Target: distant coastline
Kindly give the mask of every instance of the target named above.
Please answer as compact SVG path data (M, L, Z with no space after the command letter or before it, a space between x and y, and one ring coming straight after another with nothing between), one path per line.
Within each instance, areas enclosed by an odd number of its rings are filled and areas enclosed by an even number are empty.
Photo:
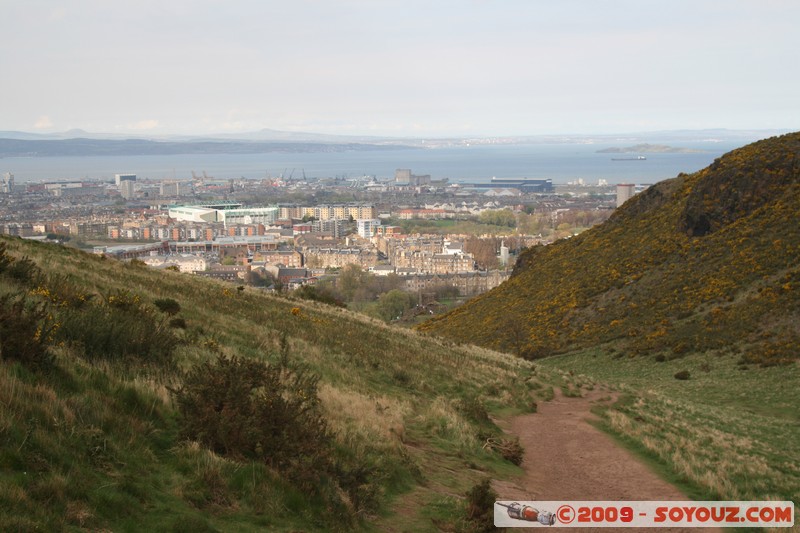
M390 150L407 150L413 148L406 146L384 144L301 142L293 141L281 142L277 141L265 142L230 141L155 141L139 139L116 140L100 139L29 140L13 139L0 139L0 157L14 157L115 156L173 155L244 154L291 153L323 153L357 151Z
M706 153L702 150L693 148L674 147L666 145L644 143L626 147L611 147L599 150L595 153L627 154L628 153L673 153L678 154L701 153Z
M448 178L450 182L485 182L493 178L513 178L552 179L554 184L562 184L579 178L591 184L602 178L609 183L652 183L673 177L682 172L693 172L711 164L713 160L740 145L730 142L710 145L698 144L696 152L681 154L649 154L646 161L628 163L611 161L612 156L595 152L612 145L568 144L486 145L429 149L374 149L319 152L271 152L267 153L146 155L54 156L47 157L23 156L0 159L0 173L11 172L19 183L41 180L112 180L116 172L134 173L141 179L192 179L192 172L201 173L205 171L218 179L240 178L257 179L291 173L295 169L295 176L304 174L310 178L375 176L379 180L393 180L397 168L408 168L420 174L429 174L436 180Z

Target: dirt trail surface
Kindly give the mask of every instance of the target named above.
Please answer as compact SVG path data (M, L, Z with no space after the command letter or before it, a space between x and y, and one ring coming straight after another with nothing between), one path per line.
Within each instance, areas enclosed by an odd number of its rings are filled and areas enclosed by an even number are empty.
M691 500L676 488L660 478L630 452L621 447L609 436L590 424L589 420L598 418L589 411L594 405L611 402L612 394L602 390L591 391L582 398L564 397L556 388L556 396L551 402L539 402L537 413L515 417L505 429L518 437L525 451L523 464L524 475L513 482L495 482L494 487L501 500L531 500L548 501L565 500L580 501L643 500ZM672 529L669 531L710 531L706 529ZM596 528L597 531L613 531L608 528ZM666 529L646 529L651 532L662 531ZM635 531L632 527L620 531Z

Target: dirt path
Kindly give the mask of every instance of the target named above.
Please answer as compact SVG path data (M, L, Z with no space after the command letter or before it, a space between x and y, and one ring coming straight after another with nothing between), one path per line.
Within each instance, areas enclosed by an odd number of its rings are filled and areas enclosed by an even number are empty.
M525 475L514 482L495 482L494 487L502 500L536 500L545 501L566 500L605 501L618 500L687 500L691 499L676 488L660 478L631 453L618 445L607 435L593 426L587 421L598 418L589 411L596 403L608 402L612 394L602 390L591 391L583 398L565 398L557 388L553 401L539 403L538 412L514 418L505 429L518 437L526 452L522 465Z

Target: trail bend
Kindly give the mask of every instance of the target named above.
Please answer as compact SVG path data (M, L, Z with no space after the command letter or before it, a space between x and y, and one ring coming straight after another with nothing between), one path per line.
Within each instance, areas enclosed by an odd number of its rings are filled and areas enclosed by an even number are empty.
M504 429L519 438L525 452L523 463L524 475L512 482L496 481L492 484L501 500L578 501L644 500L691 500L688 496L661 478L629 451L618 445L610 436L593 426L589 421L598 419L590 410L594 405L613 402L614 394L602 389L590 391L580 398L565 397L558 388L552 401L539 403L538 412L514 417ZM646 528L641 531L708 531L710 529L684 528L660 529ZM574 528L573 531L613 531L613 528ZM620 528L631 533L635 528Z

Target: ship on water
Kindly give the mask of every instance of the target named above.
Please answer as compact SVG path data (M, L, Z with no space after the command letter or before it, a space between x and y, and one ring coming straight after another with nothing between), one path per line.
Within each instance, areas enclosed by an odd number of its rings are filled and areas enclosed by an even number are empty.
M611 158L612 161L637 161L646 160L645 156L640 155L640 156L635 157L621 158Z

